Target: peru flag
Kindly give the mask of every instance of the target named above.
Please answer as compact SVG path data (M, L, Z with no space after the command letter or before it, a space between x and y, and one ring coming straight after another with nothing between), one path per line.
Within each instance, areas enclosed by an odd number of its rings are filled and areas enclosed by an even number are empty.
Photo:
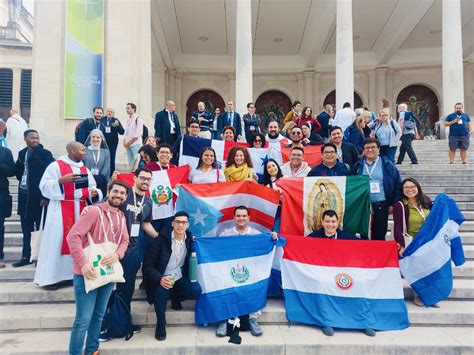
M341 229L355 234L357 233L364 236L369 236L369 231L371 208L369 185L369 180L367 176L350 176L346 177L317 177L295 178L285 178L278 180L277 185L282 189L282 197L281 234L306 235L322 227L321 222L323 212L330 209L336 211L341 222Z
M304 237L287 237L281 267L283 289L288 320L303 323L349 329L399 330L408 327L409 323L398 262L397 246L396 242L321 239Z
M233 214L234 208L240 205L244 205L249 209L250 215L250 226L263 233L271 231L279 203L279 195L276 191L253 182L245 181L239 182L225 182L209 184L182 184L179 191L179 196L176 205L176 211L186 211L190 216L190 224L189 228L192 233L198 236L206 235L210 236L217 235L224 229L233 227Z

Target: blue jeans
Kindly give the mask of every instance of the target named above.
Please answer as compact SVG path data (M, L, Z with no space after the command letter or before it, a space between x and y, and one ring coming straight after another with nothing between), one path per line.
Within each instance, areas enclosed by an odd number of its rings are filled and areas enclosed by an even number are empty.
M91 354L99 348L99 337L102 322L110 296L115 283L110 283L91 291L86 295L85 288L84 277L81 275L74 275L73 283L76 302L76 315L71 332L69 351L70 355L81 355L87 331L87 337L85 351L86 355Z
M381 156L385 156L390 159L394 164L395 162L395 156L397 149L397 147L383 146L381 146L380 149L380 154Z
M154 299L154 305L157 321L157 327L164 331L166 324L166 319L165 315L167 303L169 296L174 301L180 302L186 300L197 300L201 294L202 290L198 282L190 282L188 277L183 276L182 278L175 282L174 286L170 289L166 289L159 285L155 288Z
M140 233L138 245L132 249L126 251L124 258L120 261L122 265L124 272L125 283L117 283L117 290L122 297L125 302L130 306L135 288L136 277L139 269L143 260L143 250L141 238L141 234L146 234L140 229Z

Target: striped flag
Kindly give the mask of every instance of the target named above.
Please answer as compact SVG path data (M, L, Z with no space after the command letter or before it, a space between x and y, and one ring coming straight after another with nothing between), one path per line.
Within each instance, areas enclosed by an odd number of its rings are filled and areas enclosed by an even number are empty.
M189 229L195 235L217 235L224 229L233 227L233 214L234 208L240 205L244 205L249 209L250 215L250 226L262 232L269 232L272 228L279 203L279 194L274 190L252 182L246 181L239 182L225 182L210 184L182 184L180 190L176 205L176 211L186 211L190 216L190 224Z
M322 239L292 236L285 238L287 242L281 263L283 289L288 320L310 324L349 329L358 329L393 330L406 328L409 324L406 305L404 299L403 286L398 263L397 244L394 242Z
M202 289L202 294L196 304L195 316L197 324L212 323L259 311L266 306L266 295L275 248L275 244L269 234L247 236L205 237L196 238L196 249L198 261L198 281Z
M349 176L347 177L318 177L296 178L286 178L278 180L277 184L282 190L283 197L281 221L281 233L293 235L307 235L316 230L321 228L321 221L323 212L330 209L336 211L341 222L340 228L346 231L368 236L369 230L371 208L369 186L369 178L365 176Z
M404 277L427 307L445 299L449 296L453 286L452 261L457 266L464 264L465 260L461 239L459 233L459 227L464 221L464 217L457 206L454 200L442 192L436 199L430 213L415 238L406 248L400 263L400 269Z

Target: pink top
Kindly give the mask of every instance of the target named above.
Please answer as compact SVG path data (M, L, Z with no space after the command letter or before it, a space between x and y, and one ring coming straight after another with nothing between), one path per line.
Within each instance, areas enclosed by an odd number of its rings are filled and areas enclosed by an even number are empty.
M107 239L116 243L120 242L116 251L120 259L122 259L129 243L129 236L124 215L119 209L117 212L110 212L110 218L114 227L110 229L110 222L107 216L108 208L107 201L90 207L88 211L85 215L81 216L71 229L67 236L67 240L73 261L73 272L77 275L82 275L81 269L88 261L83 251L89 244L87 234L90 233L93 241L98 244L104 241L104 237L101 226L101 221L98 206L102 214L105 231L107 231Z
M127 141L134 137L138 138L135 142L131 144L131 146L138 145L142 146L143 125L143 121L136 113L128 118L125 129L124 138Z

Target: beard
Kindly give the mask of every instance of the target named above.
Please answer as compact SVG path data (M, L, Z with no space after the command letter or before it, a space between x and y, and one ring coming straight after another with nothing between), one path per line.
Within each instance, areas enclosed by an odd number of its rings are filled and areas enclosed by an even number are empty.
M118 208L119 207L123 204L124 200L123 198L116 198L108 197L107 200L108 204L112 207Z
M268 132L268 137L272 139L274 139L278 137L279 135L278 131L277 133L273 132L273 133Z

